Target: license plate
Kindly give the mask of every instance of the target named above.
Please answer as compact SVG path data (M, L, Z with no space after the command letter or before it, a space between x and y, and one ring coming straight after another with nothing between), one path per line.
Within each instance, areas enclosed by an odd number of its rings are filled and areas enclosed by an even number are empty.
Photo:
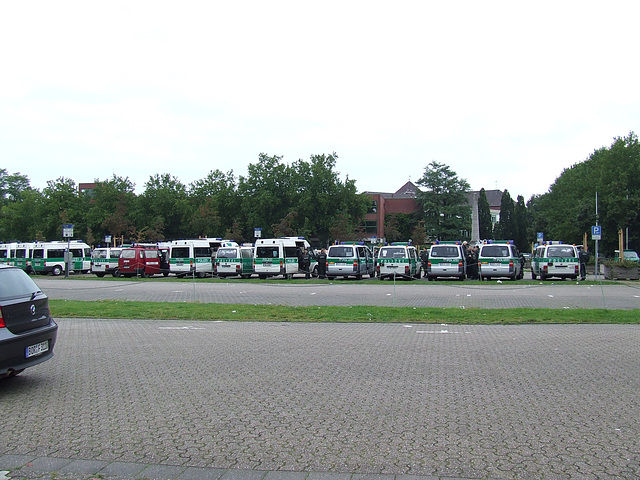
M270 261L268 262L263 262L263 265L266 266L271 266L272 264L272 262Z
M555 265L555 268L565 268L568 266L564 265Z
M229 264L222 264L221 267L224 268L229 268L233 265Z
M49 345L48 341L44 341L35 345L29 346L26 349L26 358L28 358L39 355L49 350Z
M339 262L335 264L338 265L336 266L343 267L347 265L343 262Z
M498 267L502 265L501 263L490 263L491 266Z
M453 264L449 263L441 263L440 265L443 267L449 267Z

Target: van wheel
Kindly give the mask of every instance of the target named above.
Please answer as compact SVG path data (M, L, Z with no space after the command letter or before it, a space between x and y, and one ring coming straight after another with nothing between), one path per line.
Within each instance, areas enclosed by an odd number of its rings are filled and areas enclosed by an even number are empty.
M362 275L360 274L358 274L355 276L356 280L360 280L362 279Z
M293 278L293 274L285 274L284 277L285 279L289 280Z
M265 278L266 280L266 275L259 275L259 278L264 280Z
M532 280L536 280L537 277L535 273L532 270L531 275Z
M116 269L112 272L112 276L115 278L120 277L121 275L118 269Z
M105 273L96 273L96 276L100 278L104 277L105 275Z
M58 276L62 274L62 269L59 265L55 265L52 270L52 274L55 276Z

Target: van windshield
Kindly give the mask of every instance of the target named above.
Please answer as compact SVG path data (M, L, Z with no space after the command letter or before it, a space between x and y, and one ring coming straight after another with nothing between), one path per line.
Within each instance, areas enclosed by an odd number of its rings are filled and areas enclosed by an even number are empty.
M492 245L494 246L483 246L481 256L484 257L508 257L510 256L508 247L504 246L498 246Z
M333 246L335 247L330 247L328 256L331 257L352 257L354 256L353 252L353 248L349 247L337 246Z
M136 253L135 249L126 249L122 251L121 254L120 258L128 259L132 259L136 258Z
M97 249L93 251L92 257L95 258L103 258L101 259L107 258L107 250L99 250Z
M430 257L435 257L456 258L460 256L458 247L453 246L432 246Z

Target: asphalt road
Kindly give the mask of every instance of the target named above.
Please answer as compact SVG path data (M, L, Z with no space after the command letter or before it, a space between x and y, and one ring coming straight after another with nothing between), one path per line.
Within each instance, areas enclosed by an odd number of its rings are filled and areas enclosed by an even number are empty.
M610 325L463 326L394 324L317 324L61 319L55 358L0 384L0 478L90 479L151 478L378 479L485 478L500 479L639 479L640 467L640 325ZM207 284L46 279L38 282L52 298L104 298L134 298L149 287L160 297L183 302L192 292L212 301L276 298L283 302L353 301L343 290L356 289L359 304L393 292L393 285L325 285ZM538 303L558 307L586 291L580 302L602 295L596 287L570 285L531 287L414 284L395 286L394 302L425 302L424 297L438 297L436 304L487 295L486 288L510 306L510 297L532 299L529 292L538 292ZM622 305L637 305L637 289L626 286L605 287L606 301Z
M84 279L69 279L50 277L33 277L52 299L85 300L114 300L225 303L272 304L297 306L318 305L355 305L428 307L493 308L587 308L640 309L640 285L636 282L621 283L616 285L601 285L596 282L548 281L534 284L505 281L499 284L495 281L482 283L446 281L435 282L417 281L383 281L372 284L362 284L355 281L334 281L301 283L279 282L204 282L199 280L180 282L147 279L123 281L90 278Z

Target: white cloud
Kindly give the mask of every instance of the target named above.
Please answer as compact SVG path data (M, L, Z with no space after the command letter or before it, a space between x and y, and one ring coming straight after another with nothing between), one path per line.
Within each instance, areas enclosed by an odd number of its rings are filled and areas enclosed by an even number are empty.
M594 150L638 128L640 99L637 88L639 75L632 59L640 5L633 1L593 2L382 2L204 2L107 2L4 2L0 8L0 52L4 73L0 79L0 166L27 174L37 188L62 175L80 182L117 175L129 176L140 188L151 174L169 172L187 184L217 168L242 174L261 152L283 156L288 163L314 154L338 152L338 171L356 180L359 190L395 190L410 178L415 182L432 159L448 165L475 188L507 188L513 196L544 193L563 169L585 159Z

